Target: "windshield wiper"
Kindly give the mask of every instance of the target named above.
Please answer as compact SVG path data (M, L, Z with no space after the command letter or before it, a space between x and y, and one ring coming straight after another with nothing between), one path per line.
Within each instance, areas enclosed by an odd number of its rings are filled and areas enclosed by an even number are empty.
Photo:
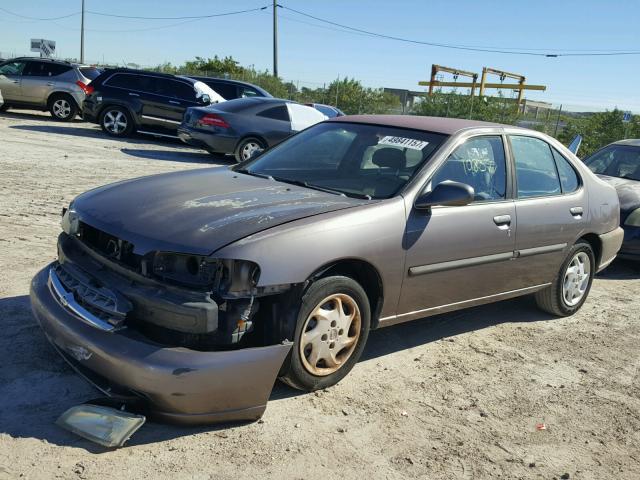
M236 172L249 175L267 179L272 180L274 180L274 177L270 175L263 174L255 172L252 172L247 169L237 169Z
M352 197L365 199L370 200L372 199L369 195L353 193L348 193L338 190L312 184L306 181L290 179L279 177L271 177L275 180L278 181L321 191L338 195L345 197Z

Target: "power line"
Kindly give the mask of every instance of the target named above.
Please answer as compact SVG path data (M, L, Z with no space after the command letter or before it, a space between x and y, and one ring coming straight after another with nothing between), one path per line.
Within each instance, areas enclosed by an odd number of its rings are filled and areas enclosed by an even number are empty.
M195 19L195 20L239 14L252 12L266 9L270 6L265 6L242 10L223 13L203 15L191 16L165 17L132 16L127 15L111 14L102 12L88 11L86 12L93 15L129 19L154 20L178 20Z
M77 12L61 16L55 17L51 17L45 18L28 16L22 15L8 10L4 8L0 7L0 11L2 11L8 14L21 18L38 21L43 21L58 20L71 17L76 16L81 14L81 12Z
M491 53L548 57L575 56L607 56L630 55L640 55L640 51L623 51L619 50L605 51L562 51L546 50L550 53L545 53L533 51L524 51L533 49L522 49L516 50L505 47L492 48L490 47L477 47L466 45L459 45L416 40L378 33L339 23L312 15L286 6L278 3L279 7L311 19L358 33L386 39L408 43L451 49Z

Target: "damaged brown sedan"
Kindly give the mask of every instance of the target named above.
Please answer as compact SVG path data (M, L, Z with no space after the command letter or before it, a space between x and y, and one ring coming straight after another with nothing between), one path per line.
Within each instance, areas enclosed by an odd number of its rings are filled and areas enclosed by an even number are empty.
M78 196L64 211L56 261L35 276L31 293L33 311L50 341L67 361L108 395L136 397L159 419L191 424L260 418L277 377L294 387L308 391L333 385L347 374L360 357L371 329L520 295L535 294L540 307L556 315L571 315L585 302L594 274L613 260L620 246L619 207L615 190L598 179L558 142L535 131L470 121L418 117L364 116L337 118L312 127L239 166L195 170L146 177L105 186Z

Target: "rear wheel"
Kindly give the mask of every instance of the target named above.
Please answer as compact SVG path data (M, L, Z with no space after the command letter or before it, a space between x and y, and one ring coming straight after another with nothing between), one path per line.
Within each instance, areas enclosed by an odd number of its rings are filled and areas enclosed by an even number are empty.
M596 268L594 251L587 241L578 241L570 250L558 274L550 286L536 293L535 297L538 307L547 312L557 316L569 316L578 311L587 299L592 283Z
M244 139L240 142L236 148L235 152L235 157L237 162L248 160L257 154L261 152L266 148L263 141L257 138L253 137L249 137Z
M370 307L366 294L360 285L351 278L340 276L334 276L318 280L309 287L302 300L295 331L294 344L287 368L282 380L294 388L309 391L328 387L334 385L347 375L358 360L366 343L370 327Z
M72 97L66 94L55 94L49 101L49 111L54 119L62 121L70 121L78 114L78 108Z
M118 137L124 137L130 134L133 130L133 122L131 117L127 110L123 107L115 106L104 108L100 116L100 126L104 132L111 136Z

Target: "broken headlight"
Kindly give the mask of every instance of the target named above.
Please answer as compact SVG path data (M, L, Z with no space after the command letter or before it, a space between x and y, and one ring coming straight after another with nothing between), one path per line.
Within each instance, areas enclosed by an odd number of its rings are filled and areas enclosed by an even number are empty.
M164 252L156 252L152 262L152 270L153 276L172 282L190 286L211 288L216 293L238 297L242 297L255 295L260 272L258 265L252 262L243 260L217 259L202 256Z
M66 233L71 236L77 236L79 229L79 217L77 213L73 208L73 202L71 202L68 208L63 208L62 211L61 224L62 230Z

